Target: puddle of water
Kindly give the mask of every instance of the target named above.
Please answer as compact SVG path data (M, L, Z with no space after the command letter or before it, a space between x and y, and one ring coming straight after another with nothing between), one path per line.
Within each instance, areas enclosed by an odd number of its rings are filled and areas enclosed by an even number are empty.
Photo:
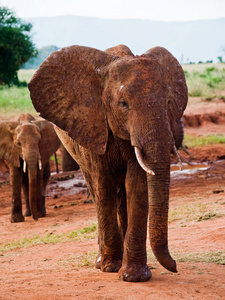
M49 195L50 195L54 193L71 195L87 189L87 187L82 175L79 171L75 173L73 178L65 180L60 181L56 181L55 183L51 185L51 190L50 188ZM192 165L188 165L187 163L183 163L183 171L180 171L179 167L175 164L171 164L171 177L174 178L184 178L188 175L194 174L195 172L206 170L211 166L206 163L192 163Z
M47 196L51 196L56 194L59 195L70 195L78 193L82 191L86 191L87 187L82 174L80 170L78 171L66 172L64 173L60 172L59 174L53 173L50 174L54 177L53 180L54 180L51 184L47 186ZM53 176L56 175L55 177Z
M63 188L68 189L72 187L82 187L86 188L86 184L84 180L76 179L74 178L69 180L63 181L61 181L57 183L57 186L60 187L65 187Z
M171 165L171 176L174 177L180 177L184 178L186 174L187 175L190 175L195 173L199 171L207 170L210 166L206 163L200 163L202 164L196 163L192 163L192 165L189 165L185 163L183 163L183 171L180 171L179 167L176 165Z

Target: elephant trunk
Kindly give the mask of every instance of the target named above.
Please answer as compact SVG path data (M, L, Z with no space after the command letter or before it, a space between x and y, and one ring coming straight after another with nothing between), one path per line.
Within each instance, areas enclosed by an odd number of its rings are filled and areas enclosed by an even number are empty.
M161 265L170 271L177 272L176 267L176 263L171 257L169 253L168 246L168 218L169 200L170 170L170 166L166 165L160 171L160 168L155 169L155 176L147 175L148 188L149 206L149 234L151 247L154 254L157 259Z
M23 155L24 162L23 166L23 170L25 173L27 168L28 170L29 190L29 201L31 212L33 219L38 220L37 196L38 192L38 186L37 188L38 182L38 169L41 170L42 166L40 154L39 152L37 153L31 150L30 150L28 155Z
M139 143L139 151L135 151L137 160L142 168L146 171L148 188L149 212L149 234L151 247L154 254L160 264L170 271L177 272L176 267L176 263L170 256L168 248L168 217L169 199L170 177L170 155L172 146L174 142L172 138L172 134L169 126L166 125L157 135L149 133L142 142L142 148Z
M36 168L30 168L28 162L28 169L29 187L29 197L31 213L33 217L33 219L38 220L37 202L37 165Z

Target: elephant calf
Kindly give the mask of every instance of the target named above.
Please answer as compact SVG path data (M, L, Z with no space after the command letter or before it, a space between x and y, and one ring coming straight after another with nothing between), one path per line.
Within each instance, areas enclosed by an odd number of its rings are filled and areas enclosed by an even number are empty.
M10 180L12 187L12 201L11 222L19 222L24 221L24 217L22 213L21 188L22 187L26 205L25 217L32 215L35 220L46 215L45 204L45 189L50 176L50 169L49 160L51 155L56 152L60 145L60 141L55 132L52 124L45 120L35 120L30 114L24 114L19 117L17 121L4 121L0 122L0 159L3 159L9 168L10 174Z

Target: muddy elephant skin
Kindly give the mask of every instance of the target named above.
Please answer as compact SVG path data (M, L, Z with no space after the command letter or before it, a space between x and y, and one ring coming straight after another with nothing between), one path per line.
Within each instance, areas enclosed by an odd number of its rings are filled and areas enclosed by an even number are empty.
M127 281L146 281L150 279L151 273L147 265L146 245L147 219L149 213L149 233L151 247L158 261L166 268L172 272L176 272L176 262L171 258L168 248L168 212L170 177L170 155L174 146L174 140L171 127L180 120L187 103L187 90L184 73L179 63L165 48L155 47L140 56L134 56L128 47L121 45L102 51L88 47L76 46L66 47L50 55L43 63L34 75L29 85L30 95L36 110L41 113L42 117L54 123L59 137L67 150L79 164L96 205L98 219L99 237L99 254L96 260L96 267L106 272L118 272L121 279Z
M22 213L21 188L22 187L26 205L25 216L32 216L36 221L39 217L43 217L46 215L45 204L45 190L50 174L50 169L49 160L51 155L57 150L60 145L60 141L55 132L52 124L45 120L35 120L30 114L24 114L19 117L17 121L4 121L0 122L0 159L3 159L9 167L10 177L10 181L12 188L12 201L11 222L19 222L24 221L24 217Z

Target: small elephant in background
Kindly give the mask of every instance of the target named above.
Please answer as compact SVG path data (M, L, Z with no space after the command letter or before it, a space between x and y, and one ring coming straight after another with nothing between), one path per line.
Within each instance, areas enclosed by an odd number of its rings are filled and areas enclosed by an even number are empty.
M4 121L0 122L0 159L3 159L9 168L10 176L10 181L12 188L12 199L11 222L19 222L24 221L24 217L22 213L21 188L22 187L26 205L25 216L32 216L35 220L46 215L45 202L45 194L46 186L50 176L50 167L49 160L52 154L56 152L60 145L60 142L51 123L45 120L35 120L35 118L29 114L23 114L18 117L17 121Z

